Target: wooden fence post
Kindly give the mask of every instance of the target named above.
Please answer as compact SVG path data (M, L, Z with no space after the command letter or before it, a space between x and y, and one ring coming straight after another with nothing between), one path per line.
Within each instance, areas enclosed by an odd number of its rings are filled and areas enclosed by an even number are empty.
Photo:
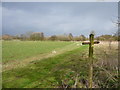
M92 86L93 80L93 52L94 38L94 34L90 34L89 39L90 39L89 50L89 57L90 63L89 64L90 68L89 73L89 88L92 88L93 84Z
M94 41L94 34L90 34L89 36L89 40L91 41L83 42L81 43L84 45L88 45L89 43L89 70L90 68L89 73L89 88L92 88L93 87L92 82L93 84L93 48L94 44L99 44L101 42L97 41Z

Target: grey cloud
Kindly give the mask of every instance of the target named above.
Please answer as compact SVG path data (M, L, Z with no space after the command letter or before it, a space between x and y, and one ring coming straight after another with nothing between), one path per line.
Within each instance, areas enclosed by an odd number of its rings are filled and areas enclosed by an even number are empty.
M95 30L97 35L106 34L113 34L111 33L115 32L116 28L110 19L117 16L117 3L74 3L4 3L3 6L3 35L4 33L15 34L19 34L24 33L28 31L43 32L47 35L57 34L70 33L70 32L74 34L75 35L79 35L81 34L88 35L91 30Z

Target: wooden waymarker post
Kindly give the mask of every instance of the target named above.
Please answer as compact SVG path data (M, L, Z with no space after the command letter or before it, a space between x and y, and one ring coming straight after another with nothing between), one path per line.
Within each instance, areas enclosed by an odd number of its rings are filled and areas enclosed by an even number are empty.
M91 41L87 42L83 42L82 44L84 45L89 44L89 56L90 64L89 62L90 66L89 77L89 88L92 88L93 76L93 45L95 44L99 44L99 41L94 41L94 34L90 34L89 36L89 40Z

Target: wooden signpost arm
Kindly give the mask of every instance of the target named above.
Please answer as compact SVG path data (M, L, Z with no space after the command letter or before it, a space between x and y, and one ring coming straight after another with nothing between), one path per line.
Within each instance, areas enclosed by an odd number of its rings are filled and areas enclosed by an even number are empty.
M86 42L82 42L82 45L86 45L91 43L88 41ZM97 41L94 41L94 44L99 44L101 42Z

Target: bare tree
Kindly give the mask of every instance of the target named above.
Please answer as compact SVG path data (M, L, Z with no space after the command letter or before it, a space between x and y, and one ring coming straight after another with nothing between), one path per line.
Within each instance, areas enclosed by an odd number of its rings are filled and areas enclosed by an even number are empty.
M40 40L44 40L44 34L45 33L41 32L41 36Z
M73 36L72 33L69 33L69 39L72 40L73 40Z
M95 36L95 31L93 29L90 33L90 34L94 34Z

